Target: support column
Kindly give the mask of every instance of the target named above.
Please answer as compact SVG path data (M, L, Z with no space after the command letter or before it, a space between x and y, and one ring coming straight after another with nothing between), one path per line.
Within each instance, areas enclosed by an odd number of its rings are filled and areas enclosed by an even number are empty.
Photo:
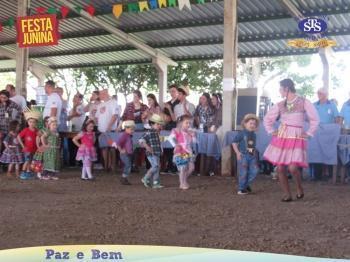
M26 96L26 92L22 92L22 89L26 89L27 76L28 64L28 48L19 48L17 44L16 51L16 90L17 94L20 94ZM17 15L18 17L27 15L29 6L29 0L19 0L17 6L18 10L17 11Z
M326 88L329 92L330 82L330 68L329 64L328 55L326 51L326 48L320 48L319 50L319 54L322 62L323 68L323 78L322 76L323 82L323 88Z
M157 58L156 58L152 61L155 66L157 70L158 76L158 84L159 96L158 101L161 107L162 107L164 103L165 93L167 92L167 88L168 84L167 81L168 65L164 62L161 60Z
M222 126L224 134L228 131L236 128L236 122L237 92L235 84L236 80L237 47L237 36L238 32L237 27L237 0L224 0L224 65L223 72L224 70L223 91L223 124ZM221 175L230 177L232 169L231 165L232 163L232 150L230 146L222 149Z

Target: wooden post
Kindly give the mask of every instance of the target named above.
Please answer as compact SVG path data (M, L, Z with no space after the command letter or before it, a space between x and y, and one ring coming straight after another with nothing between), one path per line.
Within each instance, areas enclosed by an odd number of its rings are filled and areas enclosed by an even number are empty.
M224 5L224 65L223 72L224 70L223 91L223 124L222 126L224 134L228 131L236 128L236 121L237 93L235 84L236 80L237 47L237 36L238 32L237 27L237 0L225 0ZM231 161L232 151L231 147L227 147L222 150L221 174L224 176L230 176L232 168L231 169L232 159Z
M22 89L26 89L27 76L28 66L28 48L19 48L17 44L16 51L16 90L17 94L25 95L27 95L22 92ZM28 11L29 5L29 0L19 0L17 6L18 10L17 11L17 15L18 17L22 16L26 16Z
M152 61L155 66L157 70L158 76L158 86L159 94L158 101L161 107L163 107L164 102L165 94L167 90L167 85L168 85L167 81L168 65L160 59L156 58Z

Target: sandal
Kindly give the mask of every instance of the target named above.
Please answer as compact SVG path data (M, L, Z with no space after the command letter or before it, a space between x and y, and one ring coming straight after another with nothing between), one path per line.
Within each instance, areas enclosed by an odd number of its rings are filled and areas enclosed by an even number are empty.
M286 198L284 198L280 201L283 202L290 202L294 200L290 197Z

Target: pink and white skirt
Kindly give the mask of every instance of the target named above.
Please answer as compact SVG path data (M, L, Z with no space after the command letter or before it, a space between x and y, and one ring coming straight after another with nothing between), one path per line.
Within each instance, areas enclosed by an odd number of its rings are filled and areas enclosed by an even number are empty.
M308 167L307 156L307 140L302 137L303 131L303 127L299 126L293 126L282 124L278 130L278 135L272 137L271 143L267 148L264 154L264 159L276 166L285 166L294 165L300 167Z

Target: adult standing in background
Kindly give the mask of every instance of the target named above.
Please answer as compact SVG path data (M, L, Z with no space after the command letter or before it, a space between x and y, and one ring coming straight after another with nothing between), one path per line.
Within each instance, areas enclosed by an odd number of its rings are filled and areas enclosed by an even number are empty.
M346 129L350 129L350 91L348 95L349 97L349 98L343 105L340 112L340 116L342 119L343 124Z
M0 142L0 153L2 150L2 143L3 139L8 132L9 130L9 125L11 121L16 120L20 123L22 116L22 111L20 106L11 100L10 99L10 95L8 91L4 90L3 90L1 91L0 92Z
M301 183L301 176L300 167L304 168L308 166L306 149L307 145L307 139L315 134L319 124L319 118L316 110L313 104L308 100L297 95L294 83L291 79L285 79L280 82L280 93L284 100L278 103L269 110L264 119L264 125L267 132L272 135L272 139L264 154L264 158L271 163L277 166L277 170L279 181L284 193L283 202L288 202L292 201L292 197L288 181L287 170L292 174L296 183L297 193L296 198L301 200L304 196L304 192ZM310 125L309 129L305 132L304 129L305 114L307 115ZM279 117L281 123L277 131L275 130L274 125Z
M116 129L117 128L116 121L118 118L117 101L113 99L109 96L108 89L100 90L99 96L102 101L97 107L97 110L95 116L97 121L98 131L101 133L99 137L99 145L102 152L104 167L106 171L115 170L115 163L116 159L115 150L111 147L110 140L112 140L112 136Z
M57 93L61 99L62 103L62 105L60 117L60 123L58 127L58 131L61 132L67 132L68 130L67 122L68 118L68 104L67 100L63 99L63 95L64 91L63 88L59 87L57 87L56 90Z
M196 109L195 112L194 117L196 126L203 130L204 132L208 132L213 123L213 118L215 113L214 108L211 101L210 95L207 93L203 93L201 97L200 98L199 104Z
M320 124L330 124L339 123L339 112L335 103L328 99L328 90L325 88L319 88L317 93L319 100L313 104L316 109L320 120ZM332 177L332 165L325 165L321 163L311 163L309 169L310 175L312 180L316 180L321 179L321 175L326 179Z
M72 125L72 131L75 131L79 132L83 129L82 128L85 118L85 112L83 102L83 95L79 93L77 93L73 98L73 107L70 111L68 117L68 121L71 121Z
M180 117L184 115L191 116L192 118L195 112L195 106L186 99L186 98L189 94L189 87L187 86L181 86L177 88L178 93L178 97L179 103L175 106L174 111L175 118L176 120Z
M6 86L6 90L9 92L10 96L10 100L14 102L18 105L19 105L22 110L27 107L27 103L25 98L23 96L19 95L16 94L16 90L15 86L11 84L7 84Z
M211 99L214 110L214 113L212 125L210 128L210 132L216 132L222 125L222 98L220 94L218 93L213 93Z
M44 109L43 114L43 118L48 117L55 117L57 120L59 126L60 123L60 117L62 109L62 101L60 97L56 92L55 84L52 80L48 80L45 84L45 91L48 97Z
M179 104L177 86L176 84L173 84L169 86L169 91L171 98L171 99L164 104L163 115L164 115L165 123L164 129L170 131L174 128L176 128L176 118L174 113L174 109L177 104ZM177 172L177 168L173 162L173 151L175 151L171 148L163 148L164 154L165 167L166 165L164 172L166 173L170 173L174 174Z
M133 101L129 103L126 104L126 107L122 116L121 123L122 121L133 120L135 123L135 129L136 131L145 129L144 128L144 121L145 121L147 117L145 113L147 111L148 107L144 104L142 102L142 95L140 91L138 90L134 90L133 93Z
M319 99L318 101L314 103L314 105L318 113L320 120L320 124L330 124L334 123L339 122L338 117L339 119L339 112L335 103L332 101L328 99L328 90L324 88L320 88L319 90L318 88L317 94Z
M101 93L97 90L96 90L92 92L89 103L85 107L85 112L88 112L88 118L91 120L95 121L95 124L97 124L96 121L96 114L98 106L101 103L99 95Z

